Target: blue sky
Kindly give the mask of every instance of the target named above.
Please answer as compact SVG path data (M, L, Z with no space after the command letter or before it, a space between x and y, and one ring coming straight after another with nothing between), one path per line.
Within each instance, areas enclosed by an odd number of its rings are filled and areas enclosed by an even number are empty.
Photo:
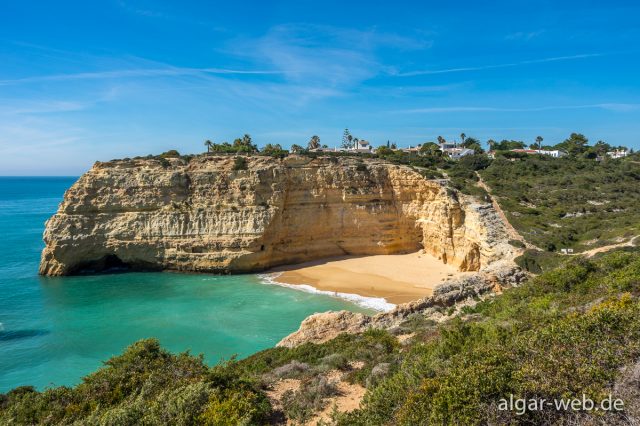
M172 148L187 153L202 152L205 138L220 142L249 132L260 147L266 143L305 144L314 133L330 146L339 143L344 127L377 145L390 140L404 146L434 139L439 135L452 140L462 132L482 140L507 138L530 141L541 134L549 145L561 141L572 131L582 132L590 138L640 149L640 4L633 2L546 1L470 2L307 1L243 2L115 0L91 1L14 1L0 3L0 175L76 175L88 169L94 161L158 153Z

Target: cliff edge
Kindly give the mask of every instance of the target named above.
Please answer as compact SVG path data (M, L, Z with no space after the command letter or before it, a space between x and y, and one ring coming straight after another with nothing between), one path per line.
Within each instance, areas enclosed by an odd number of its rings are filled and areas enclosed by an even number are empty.
M188 160L179 158L118 160L97 163L68 190L56 214L47 221L40 270L42 275L64 275L118 268L226 273L260 271L277 265L298 263L330 256L388 254L415 251L422 248L429 254L464 271L478 271L500 258L512 258L514 249L508 244L504 227L489 204L480 204L437 181L428 180L409 167L390 164L380 160L330 157L312 158L293 156L281 159L259 156L246 157L245 167L237 167L232 156L199 156Z

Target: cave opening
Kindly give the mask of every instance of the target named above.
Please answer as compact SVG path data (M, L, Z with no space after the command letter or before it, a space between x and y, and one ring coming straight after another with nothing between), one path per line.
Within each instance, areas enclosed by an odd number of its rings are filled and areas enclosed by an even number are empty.
M123 273L135 271L152 271L160 269L152 265L141 262L126 262L119 258L116 254L110 253L98 259L81 263L74 268L73 275L111 274L119 273Z

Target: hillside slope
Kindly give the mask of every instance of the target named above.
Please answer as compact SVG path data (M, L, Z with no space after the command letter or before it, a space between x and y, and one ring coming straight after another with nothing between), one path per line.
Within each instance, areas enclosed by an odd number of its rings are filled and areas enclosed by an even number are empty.
M598 247L622 243L640 234L640 164L632 157L624 159L599 162L592 159L576 158L550 158L533 156L529 158L512 160L496 159L479 173L506 214L507 219L528 242L546 251L557 252L564 248L570 248L577 252L587 251Z

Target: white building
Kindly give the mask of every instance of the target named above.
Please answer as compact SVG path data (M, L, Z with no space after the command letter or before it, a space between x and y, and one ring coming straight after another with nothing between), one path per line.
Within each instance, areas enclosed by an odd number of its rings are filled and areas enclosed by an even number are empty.
M607 152L607 155L612 158L615 159L623 158L629 155L629 153L627 150L617 149L617 150L609 152Z
M445 142L439 144L440 150L441 150L444 152L446 151L444 150L458 148L457 144L453 142Z
M552 156L550 157L558 158L566 156L567 154L566 152L559 150L540 150L540 154L545 155Z
M472 155L476 152L472 149L465 148L461 147L458 147L456 143L445 143L447 142L439 144L440 149L443 153L443 154L448 156L452 159L459 159L465 156Z
M452 159L459 159L465 156L470 155L472 155L476 152L472 149L464 148L451 148L443 150L444 154L449 156Z
M365 140L356 140L353 147L347 148L337 147L333 148L325 147L320 147L308 150L311 152L338 152L361 153L372 153L373 149L369 142Z
M348 148L346 150L347 152L360 153L370 153L374 150L373 149L371 145L368 141L364 140L356 140L354 144L354 147Z
M513 152L525 153L531 155L545 155L550 156L554 158L558 158L566 156L566 152L559 150L548 150L526 149L514 149L510 151Z

